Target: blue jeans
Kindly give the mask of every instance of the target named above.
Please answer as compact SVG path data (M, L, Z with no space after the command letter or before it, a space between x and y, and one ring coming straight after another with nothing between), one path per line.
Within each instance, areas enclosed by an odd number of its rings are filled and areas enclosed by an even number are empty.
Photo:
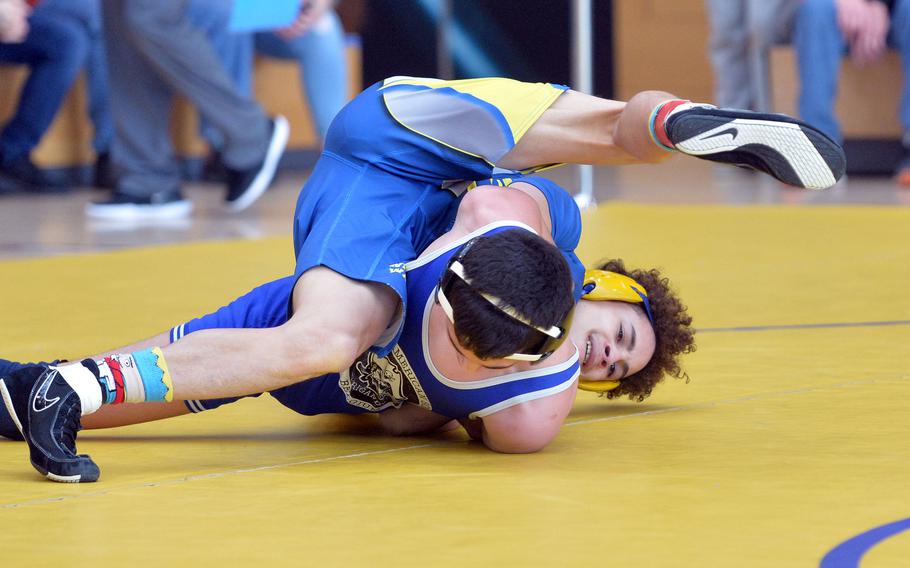
M795 23L793 40L796 51L801 87L798 103L798 111L802 119L813 125L835 140L841 142L843 138L839 123L835 115L835 105L841 61L848 47L838 27L834 0L805 0L798 9ZM906 141L910 132L910 0L896 0L892 16L888 39L889 46L899 51L904 76L899 114Z
M273 33L256 33L255 38L255 51L271 57L298 61L301 73L302 87L307 97L317 132L323 140L333 118L344 105L347 99L347 69L344 34L339 18L334 11L330 11L304 35L286 40Z
M343 29L336 13L331 11L304 35L286 40L271 32L261 32L254 34L239 34L231 32L226 28L231 9L230 3L217 0L190 0L186 14L188 20L205 33L239 91L246 94L252 94L252 60L254 51L275 58L298 61L301 71L302 87L307 96L317 132L323 139L333 118L344 105L347 99L347 70ZM216 147L220 146L220 135L203 121L201 127L202 136Z
M35 13L45 13L61 19L68 19L77 23L82 27L88 39L88 52L84 65L88 97L88 113L94 128L93 149L98 153L108 152L113 134L113 125L109 105L109 90L107 76L107 65L101 23L100 0L42 0L35 9Z
M84 62L89 48L89 41L81 26L73 21L63 18L56 18L44 11L35 10L29 21L31 28L24 42L17 44L0 44L0 62L26 65L30 67L30 73L22 89L15 113L0 134L0 155L5 163L10 163L28 157L30 152L36 147L52 122Z

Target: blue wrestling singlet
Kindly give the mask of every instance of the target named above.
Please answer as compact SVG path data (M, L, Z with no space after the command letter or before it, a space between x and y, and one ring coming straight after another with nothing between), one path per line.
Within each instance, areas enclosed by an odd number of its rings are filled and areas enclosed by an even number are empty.
M377 412L410 403L452 418L479 418L521 403L555 394L571 387L580 373L578 351L567 362L470 382L456 381L444 376L434 365L426 348L428 319L435 299L435 289L451 256L472 237L525 226L510 222L500 222L485 227L407 265L407 290L410 306L405 315L403 330L398 343L386 357L366 352L346 371L314 378L271 392L282 404L302 414ZM174 328L170 340L175 341L187 333L210 328L247 327L266 327L279 325L287 319L287 300L293 288L294 278L289 277L262 286L213 313ZM193 412L215 408L239 398L185 402Z
M298 199L293 228L297 277L315 266L325 266L352 279L377 282L390 286L406 302L404 263L411 261L454 222L458 196L475 180L492 177L495 163L512 148L567 87L494 78L453 81L400 77L374 84L346 105L337 115L328 131L324 150ZM385 347L395 342L391 336Z

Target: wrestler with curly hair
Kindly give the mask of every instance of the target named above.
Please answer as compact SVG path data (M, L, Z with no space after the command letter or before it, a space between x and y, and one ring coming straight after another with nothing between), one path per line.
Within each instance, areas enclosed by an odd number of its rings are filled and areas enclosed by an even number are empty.
M688 376L683 370L679 360L680 356L695 351L696 347L694 339L695 331L692 327L692 317L688 314L687 309L670 285L669 279L663 276L658 269L643 270L639 269L628 270L620 258L599 262L598 269L628 276L642 285L647 292L651 310L654 316L654 327L656 338L656 346L653 355L644 367L638 372L621 380L616 388L604 392L603 396L611 399L626 396L633 400L641 402L650 395L654 387L667 376L688 381Z

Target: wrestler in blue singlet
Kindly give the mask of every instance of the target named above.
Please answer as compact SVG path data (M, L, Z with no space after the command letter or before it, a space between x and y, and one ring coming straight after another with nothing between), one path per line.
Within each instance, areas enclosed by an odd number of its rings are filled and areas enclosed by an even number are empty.
M478 418L523 402L555 394L570 387L579 375L578 353L564 362L471 382L457 381L444 376L434 365L426 349L429 313L435 300L436 287L452 255L473 236L494 234L511 228L530 229L514 222L503 221L489 225L407 265L407 292L411 307L406 316L399 342L385 358L368 351L360 356L349 369L339 374L324 375L270 392L282 404L302 414L378 412L410 403L452 418ZM295 282L292 276L260 287L214 313L174 328L171 333L172 341L199 329L233 327L261 327L282 324L286 319L286 303ZM185 402L193 412L212 409L240 398Z

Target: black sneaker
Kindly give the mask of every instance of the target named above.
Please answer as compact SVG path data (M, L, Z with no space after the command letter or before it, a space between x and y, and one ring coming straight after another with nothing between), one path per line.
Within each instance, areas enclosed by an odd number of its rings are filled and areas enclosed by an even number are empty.
M7 172L0 167L0 195L11 194L33 193L38 191L31 183L21 179L18 177Z
M115 191L110 198L104 201L89 203L86 207L86 215L92 218L114 220L138 220L173 219L184 218L190 215L193 206L191 202L183 198L178 189L155 193L150 196L141 198L128 195Z
M40 170L28 159L24 159L11 163L0 164L0 194L47 193L54 194L68 192L70 188L62 177L49 176Z
M13 189L13 191L3 191L11 193L27 192L32 193L61 193L69 191L71 187L63 175L52 175L36 167L27 156L16 160L3 160L0 166L0 179L5 189Z
M7 410L19 429L29 447L31 463L35 469L52 481L72 483L97 481L101 471L88 455L77 455L75 445L76 435L81 428L81 405L79 397L53 366L31 366L14 372L0 380L0 394Z
M261 162L250 168L242 170L227 169L227 179L228 191L225 199L228 210L238 212L244 210L254 203L268 188L274 178L278 163L284 151L289 135L289 128L287 120L283 116L277 115L270 122L270 131L269 142L265 156Z
M764 172L786 184L813 189L825 189L834 185L845 173L845 156L842 147L814 127L786 115L717 108L705 105L672 112L666 122L666 133L677 150L699 158L746 167Z
M93 187L103 189L114 190L116 186L116 179L115 170L110 158L109 153L103 152L98 154L94 165L92 179Z
M208 183L226 184L228 181L228 171L223 161L222 156L220 151L214 149L206 158L202 168L201 181Z

